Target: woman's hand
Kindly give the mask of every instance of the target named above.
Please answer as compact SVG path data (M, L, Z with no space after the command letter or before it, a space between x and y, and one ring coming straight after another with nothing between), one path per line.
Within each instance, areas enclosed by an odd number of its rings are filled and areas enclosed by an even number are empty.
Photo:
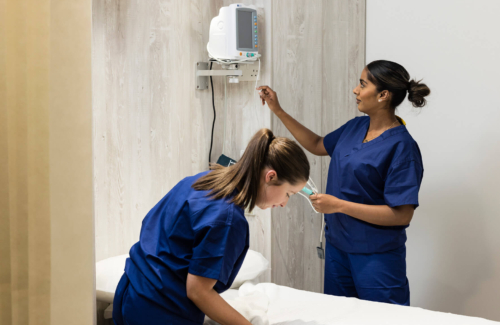
M264 103L267 103L272 112L276 114L281 111L282 111L282 109L279 103L276 92L271 89L270 87L266 86L261 86L257 88L257 90L261 90L260 95L262 101L262 105L264 105Z
M187 297L204 313L214 321L220 324L243 325L251 325L251 323L237 311L226 302L213 288L216 284L217 280L195 275L188 273L186 284L186 289Z
M372 205L356 203L338 199L337 197L325 194L318 194L309 196L313 206L318 212L326 214L337 213L342 213L365 222L381 226L404 226L409 224L412 219L415 209L413 204L399 206L390 208L388 205Z
M260 95L263 104L267 102L268 105L271 110L280 120L302 146L307 150L315 155L324 156L328 155L323 143L323 137L320 136L313 132L297 121L284 111L280 106L276 92L267 86L261 86L256 89L261 90Z
M318 212L326 214L336 213L340 211L341 204L343 201L334 196L326 194L316 194L309 197L311 201L313 206L316 210Z

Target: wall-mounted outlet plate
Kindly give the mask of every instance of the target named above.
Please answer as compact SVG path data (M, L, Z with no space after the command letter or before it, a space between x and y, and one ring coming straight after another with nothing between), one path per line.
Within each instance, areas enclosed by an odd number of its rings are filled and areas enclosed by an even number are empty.
M239 81L256 81L258 76L260 81L259 66L256 62L252 64L240 64L238 65L238 69L242 71L244 73L242 75L238 77Z

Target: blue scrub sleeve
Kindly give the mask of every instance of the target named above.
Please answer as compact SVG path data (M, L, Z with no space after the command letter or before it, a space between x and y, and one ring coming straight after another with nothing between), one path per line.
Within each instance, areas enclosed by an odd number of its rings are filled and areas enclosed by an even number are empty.
M384 196L385 201L388 206L393 207L410 204L413 204L416 210L419 204L418 199L418 194L423 176L423 167L418 161L412 160L407 160L402 162L394 164L389 170L388 175L385 181Z
M189 268L189 273L196 275L218 280L226 285L237 261L244 249L246 244L246 236L233 225L222 223L216 223L204 226L196 232L195 242L192 256Z
M323 142L325 148L329 156L331 157L336 146L347 124L347 123L342 126L336 130L330 133L324 137Z

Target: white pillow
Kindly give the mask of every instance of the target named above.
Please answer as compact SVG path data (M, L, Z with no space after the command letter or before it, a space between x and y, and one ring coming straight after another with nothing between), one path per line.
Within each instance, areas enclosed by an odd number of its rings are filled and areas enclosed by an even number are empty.
M124 272L125 264L125 260L129 257L128 253L123 255L117 256L105 259L96 263L96 300L103 302L112 303L117 285Z
M125 262L129 255L125 254L123 255L117 256L105 259L96 263L96 297L98 301L112 303L113 301L115 291L119 281L124 272ZM262 254L249 249L243 263L230 289L238 289L244 282L254 280L269 268L269 263L267 260Z
M247 253L240 269L233 283L230 288L235 289L239 288L244 282L249 281L255 280L265 271L269 268L269 263L267 259L260 253L249 249Z

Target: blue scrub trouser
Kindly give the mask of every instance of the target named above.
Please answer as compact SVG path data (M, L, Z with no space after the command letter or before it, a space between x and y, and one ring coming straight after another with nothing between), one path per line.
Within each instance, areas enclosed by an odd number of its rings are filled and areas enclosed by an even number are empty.
M327 242L325 256L325 270L324 293L337 296L354 297L365 300L410 306L410 297L409 284L406 275L406 247L404 245L397 249L382 253L364 254L352 254L343 252L331 244Z
M131 284L126 274L124 274L120 280L116 290L113 302L113 320L115 325L147 325L158 324L181 325L202 325L203 321L199 323L184 319L170 313L158 305L143 297L138 294Z

